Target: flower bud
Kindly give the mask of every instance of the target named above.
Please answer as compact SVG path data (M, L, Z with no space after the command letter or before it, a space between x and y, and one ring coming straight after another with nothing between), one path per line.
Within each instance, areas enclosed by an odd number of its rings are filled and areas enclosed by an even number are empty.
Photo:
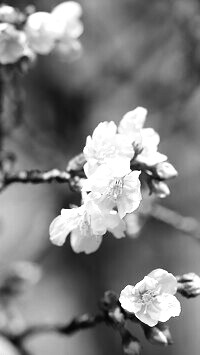
M150 181L149 188L150 186L150 191L160 198L164 198L168 196L170 193L170 191L166 183L165 182L153 179Z
M122 311L119 303L117 294L116 294L112 291L106 291L103 298L101 299L100 304L101 309L107 313L110 319L116 325L117 323L117 325L121 324L121 325L125 323L125 317Z
M127 329L123 328L120 331L122 339L122 341L123 351L125 355L139 355L141 352L141 347L140 343L137 338L130 333Z
M179 292L183 296L187 298L191 298L200 295L200 277L194 273L189 273L181 276L177 276L178 286L177 292Z
M66 169L69 172L74 171L78 171L82 170L84 165L86 161L85 157L83 153L82 153L78 155L76 155L73 159L72 158L69 162Z
M173 344L173 342L171 334L169 328L166 324L162 323L158 323L157 325L153 327L148 327L150 326L143 325L143 329L146 337L152 344L158 344L166 346L169 345Z
M119 302L118 300L118 296L115 292L111 291L106 291L104 294L103 298L100 301L100 305L102 310L107 311L118 306Z
M177 170L175 169L173 165L168 162L162 162L158 164L157 163L156 168L155 166L157 176L161 179L168 179L176 177L178 174Z

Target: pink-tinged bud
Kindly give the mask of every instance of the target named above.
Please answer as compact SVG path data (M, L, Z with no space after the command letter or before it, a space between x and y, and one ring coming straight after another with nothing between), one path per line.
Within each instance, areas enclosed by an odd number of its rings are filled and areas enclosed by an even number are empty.
M162 323L158 323L157 325L153 327L148 327L150 326L143 325L144 332L147 339L153 344L158 344L165 346L173 344L173 342L171 334L169 328L166 324Z
M120 330L121 338L122 336L122 341L123 351L125 355L139 355L141 352L141 346L139 340L128 331L127 329L123 328Z
M175 169L173 165L168 162L162 162L158 164L157 164L155 168L156 169L156 173L159 178L164 180L167 179L175 178L178 174L177 170Z
M169 188L165 182L153 179L152 178L149 185L151 193L153 193L160 198L164 198L171 194Z
M200 277L194 273L189 273L181 276L177 276L178 286L177 292L178 292L183 296L187 298L198 297L196 296L200 295Z

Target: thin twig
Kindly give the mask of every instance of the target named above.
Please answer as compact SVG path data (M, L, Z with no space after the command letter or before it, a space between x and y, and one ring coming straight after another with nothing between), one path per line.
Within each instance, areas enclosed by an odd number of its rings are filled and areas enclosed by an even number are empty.
M51 169L53 170L45 171L43 172L39 170L21 171L9 174L6 174L3 181L4 186L7 186L13 183L30 183L34 184L43 183L50 183L54 181L61 183L65 183L70 181L71 176L68 172L64 171L61 171L57 169Z
M23 332L16 337L21 339L21 341L26 339L30 337L45 333L56 333L66 335L70 335L78 331L91 328L101 323L106 321L106 316L102 314L98 314L94 316L87 314L83 315L75 318L70 322L67 324L43 324L31 326Z
M182 232L197 239L200 239L200 224L195 218L191 217L185 217L181 215L177 212L170 209L166 207L161 205L156 204L152 206L152 208L148 213L150 216L171 226L177 230Z

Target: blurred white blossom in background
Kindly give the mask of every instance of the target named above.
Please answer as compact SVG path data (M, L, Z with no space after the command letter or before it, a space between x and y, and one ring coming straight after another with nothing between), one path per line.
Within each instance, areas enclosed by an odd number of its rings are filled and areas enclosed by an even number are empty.
M81 52L82 47L78 39L83 32L83 25L80 19L82 13L82 9L80 5L73 1L68 1L62 3L54 8L51 13L45 12L36 12L29 15L23 19L23 14L19 14L14 8L3 4L0 8L0 64L13 64L23 57L27 57L32 60L34 59L36 54L46 55L53 51L53 50L58 53L64 58L75 59ZM16 22L20 22L20 30L18 30L19 24Z

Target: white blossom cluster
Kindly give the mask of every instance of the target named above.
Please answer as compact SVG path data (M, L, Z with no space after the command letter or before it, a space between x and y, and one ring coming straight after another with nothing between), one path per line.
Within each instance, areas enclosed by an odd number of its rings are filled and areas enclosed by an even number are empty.
M138 170L131 171L131 161L145 164L149 167L164 161L168 158L157 151L159 140L159 135L151 128L143 128L147 113L146 109L139 107L134 110L127 113L120 122L118 127L113 121L109 122L106 121L99 124L94 131L92 135L87 137L86 144L83 151L86 162L83 168L86 176L82 181L82 193L83 203L81 207L75 207L71 209L62 209L60 215L54 219L50 226L50 238L53 243L57 245L63 245L67 236L71 231L71 245L74 251L78 253L80 252L91 253L97 250L102 240L103 235L108 231L112 233L117 238L121 238L125 236L126 227L125 216L134 212L138 207L142 198L141 193L141 186L139 178L141 172Z
M19 11L12 7L7 5L0 6L0 64L13 64L25 56L33 60L37 54L45 55L48 54L54 50L61 54L64 57L75 57L81 52L81 45L78 39L83 32L83 25L80 19L82 13L82 9L80 5L73 1L68 1L60 4L53 9L51 13L47 12L35 12L24 17L19 15Z

